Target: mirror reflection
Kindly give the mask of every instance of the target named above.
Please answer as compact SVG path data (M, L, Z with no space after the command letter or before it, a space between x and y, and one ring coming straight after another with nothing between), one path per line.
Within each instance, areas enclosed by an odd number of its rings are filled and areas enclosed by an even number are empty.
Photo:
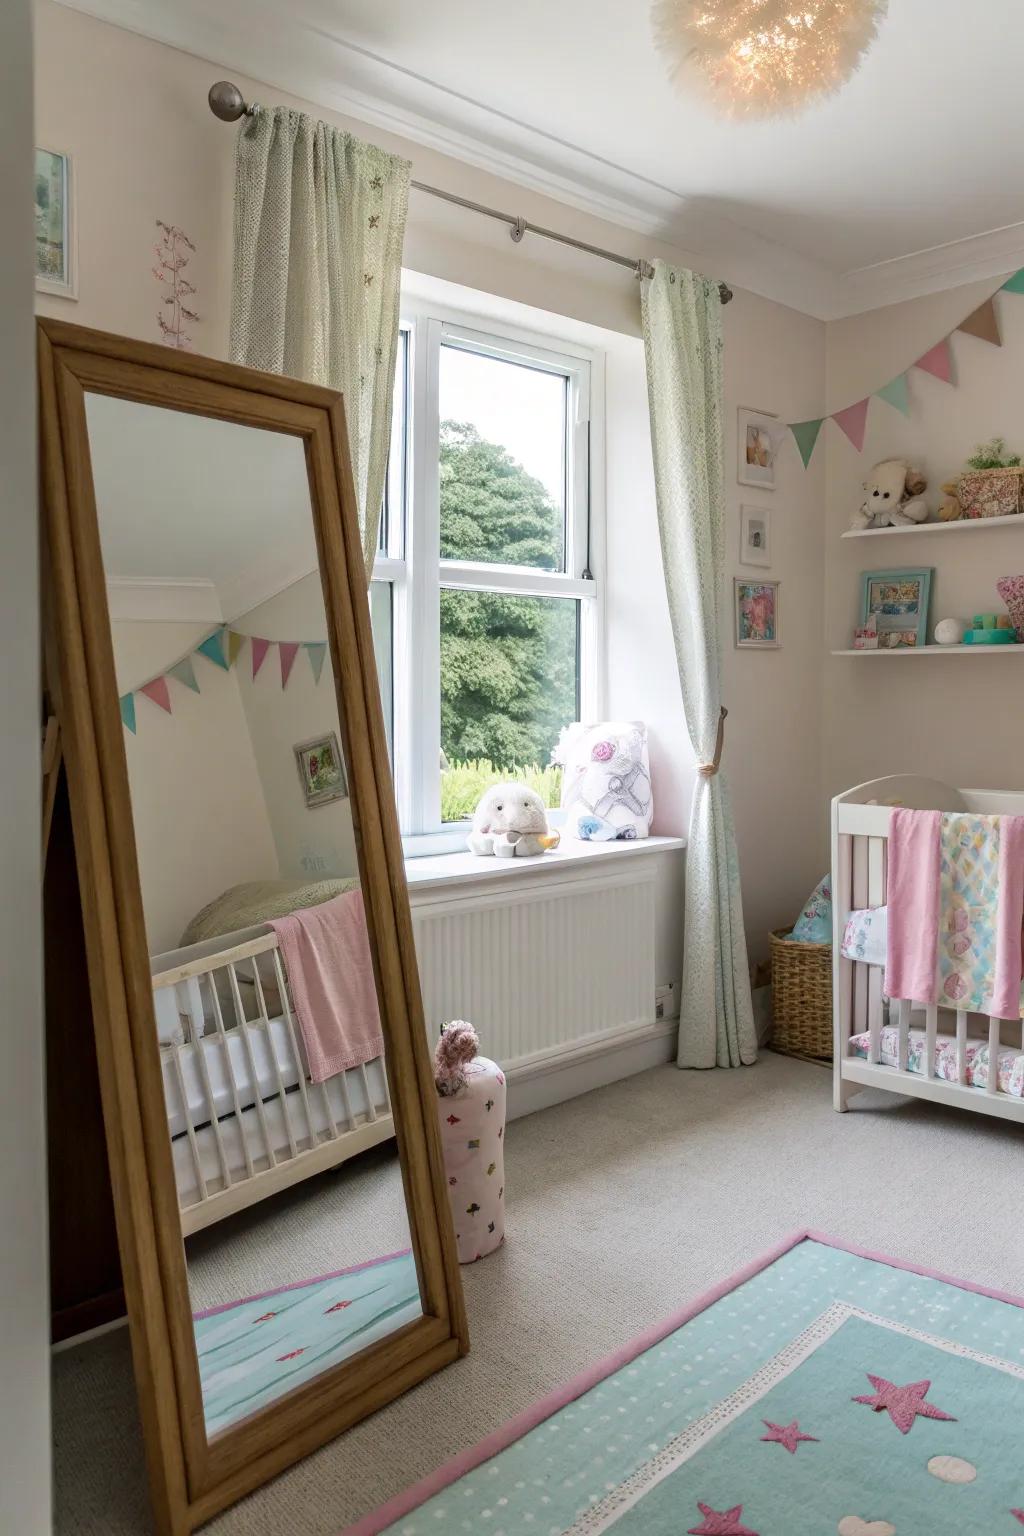
M368 944L305 462L300 440L281 434L91 394L87 417L153 988L156 1032L208 1435L216 1435L421 1314L421 1307L392 1123L376 993Z

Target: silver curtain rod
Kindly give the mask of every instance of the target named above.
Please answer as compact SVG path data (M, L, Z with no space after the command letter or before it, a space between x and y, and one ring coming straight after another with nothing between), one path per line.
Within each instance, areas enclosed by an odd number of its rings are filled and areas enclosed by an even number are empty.
M520 216L515 216L413 179L410 184L416 190L506 224L513 242L519 243L528 232L632 270L636 278L651 278L655 269L645 258L634 259L532 223ZM234 122L245 116L256 116L262 109L258 103L246 103L238 87L227 81L218 81L211 87L208 98L211 110L221 121ZM732 290L722 281L719 288L722 303L727 304L733 297Z

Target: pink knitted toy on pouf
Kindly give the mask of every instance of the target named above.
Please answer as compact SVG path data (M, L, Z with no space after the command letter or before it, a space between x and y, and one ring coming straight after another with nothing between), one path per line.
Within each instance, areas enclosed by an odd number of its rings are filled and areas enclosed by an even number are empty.
M505 1076L494 1062L478 1054L479 1041L473 1025L459 1019L444 1026L435 1051L435 1081L439 1095L439 1116L446 1176L460 1263L471 1263L499 1247L504 1238L504 1183L503 1156L506 1096Z

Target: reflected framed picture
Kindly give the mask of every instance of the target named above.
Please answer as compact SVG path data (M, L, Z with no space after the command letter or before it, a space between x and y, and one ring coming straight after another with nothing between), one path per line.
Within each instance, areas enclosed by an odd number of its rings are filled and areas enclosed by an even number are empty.
M926 645L928 638L928 614L933 568L862 572L861 628L872 627L877 631L877 649L905 649Z
M35 152L35 180L34 184L36 263L36 289L40 292L77 300L77 269L72 164L70 156L54 150L37 148Z
M779 603L780 581L750 581L734 577L735 643L738 648L777 648L781 645Z
M349 795L343 760L336 733L332 731L322 736L295 745L294 750L307 809L337 801Z
M771 510L767 508L747 506L740 506L740 547L739 560L741 564L768 567L772 564L771 545Z
M784 431L777 417L767 413L741 407L738 411L737 452L737 479L739 484L774 491L776 482L775 471L776 453Z

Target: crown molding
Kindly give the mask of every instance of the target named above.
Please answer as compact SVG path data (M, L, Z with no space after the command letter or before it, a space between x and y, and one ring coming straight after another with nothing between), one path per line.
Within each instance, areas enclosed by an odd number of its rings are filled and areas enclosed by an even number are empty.
M1019 222L844 273L840 279L843 307L833 318L840 318L1013 272L1024 266L1024 222Z
M106 580L110 621L157 622L220 623L224 617L216 586L211 581L187 578L156 578L111 576Z

